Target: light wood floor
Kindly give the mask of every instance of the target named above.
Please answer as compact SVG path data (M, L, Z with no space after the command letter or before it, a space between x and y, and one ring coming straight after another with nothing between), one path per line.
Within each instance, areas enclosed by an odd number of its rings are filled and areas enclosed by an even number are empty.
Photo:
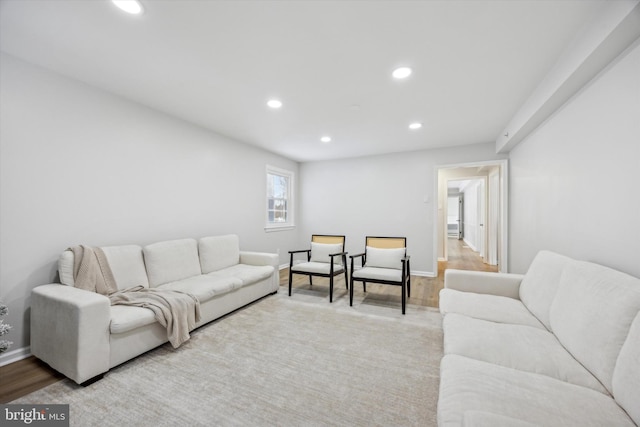
M438 277L434 278L415 276L411 277L411 296L408 300L408 304L434 307L438 307L438 295L444 284L444 271L448 268L482 271L497 271L497 267L484 264L481 258L461 241L454 239L449 239L448 243L449 249L448 262L438 262ZM0 403L7 403L60 380L64 377L33 356L19 361L0 367ZM392 286L368 284L367 289L368 298L400 303L399 288ZM308 280L305 276L294 275L293 291L297 288L309 289ZM328 295L328 279L320 278L314 278L313 288L320 292L325 291ZM287 292L288 282L288 269L282 269L280 273L280 292ZM334 282L335 289L345 288L344 275ZM362 286L356 286L354 292L362 292Z

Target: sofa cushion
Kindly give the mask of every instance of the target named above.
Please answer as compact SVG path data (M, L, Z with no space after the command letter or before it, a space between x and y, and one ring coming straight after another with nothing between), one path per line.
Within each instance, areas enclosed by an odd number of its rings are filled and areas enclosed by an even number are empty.
M188 293L196 297L202 303L207 301L215 296L223 294L239 288L243 285L240 279L232 277L219 277L208 275L200 275L181 280L164 284L158 287L160 289L166 289Z
M612 382L613 394L616 400L627 412L635 422L636 424L640 425L640 314L638 314L633 322L628 335L618 357L614 371Z
M202 273L205 274L238 264L240 259L239 240L238 235L225 235L221 236L212 236L199 239L198 246L200 257L200 261Z
M343 248L342 244L335 244L319 243L311 242L311 257L310 261L315 262L331 263L331 257L328 255L343 252ZM334 264L342 264L342 256L334 257Z
M110 333L115 334L124 333L152 323L156 322L155 315L151 309L133 306L115 305L110 308L111 312Z
M402 269L402 260L405 256L406 252L406 248L377 248L366 246L366 266L371 267L395 269Z
M545 329L543 324L534 316L530 313L521 301L507 297L459 291L445 288L440 291L439 298L439 304L440 310L443 315L450 313L456 313L479 319L502 323L525 325Z
M62 284L70 286L75 286L75 281L73 276L74 256L72 250L63 251L58 260L58 271L61 285Z
M519 290L519 294L520 300L524 303L528 310L542 322L547 329L551 330L549 315L551 304L556 294L560 281L563 269L573 259L548 251L540 251L536 256L530 266L521 283Z
M319 274L330 274L330 263L318 262L304 262L306 263L295 264L291 269L292 272L312 273ZM345 269L342 265L336 265L334 262L334 273L341 272Z
M124 245L122 246L115 246L101 247L106 257L113 274L118 289L121 290L136 286L150 287L146 271L141 247L136 245ZM61 255L58 262L58 269L61 283L70 286L74 286L73 270L74 256L72 251L66 250Z
M465 411L463 415L463 427L540 427L540 424L535 424L522 420L484 411Z
M176 240L160 242L148 245L143 248L144 257L150 286L155 287L167 283L195 276L201 274L197 242L193 239L182 239Z
M603 426L634 427L635 425L622 408L609 396L591 389L564 382L547 376L513 369L456 355L444 355L441 364L441 373L438 409L438 427L461 426L464 414L468 411L484 411L544 426L560 426L599 427Z
M351 273L355 279L361 278L381 280L388 281L402 282L402 269L383 268L373 267L368 266L368 259L366 266Z
M544 375L577 385L591 388L605 394L609 394L601 383L566 351L551 332L538 328L526 326L492 322L451 313L443 319L444 341L444 354L455 354L520 370Z
M209 276L220 277L226 277L237 278L242 282L242 286L246 286L268 278L272 275L275 269L271 266L259 266L240 264L234 265L208 274Z
M149 287L149 283L144 262L142 248L136 245L128 245L124 246L116 246L102 247L116 282L118 289L121 290L137 286Z
M557 293L551 307L550 318L552 329L564 347L581 363L600 380L607 390L612 391L612 376L619 353L627 337L632 322L640 310L640 280L610 268L587 262L575 261L565 266Z

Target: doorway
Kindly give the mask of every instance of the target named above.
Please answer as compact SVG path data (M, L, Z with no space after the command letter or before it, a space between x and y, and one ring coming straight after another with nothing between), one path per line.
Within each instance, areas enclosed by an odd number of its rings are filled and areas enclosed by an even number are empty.
M507 160L442 166L436 168L438 202L436 206L435 236L437 236L434 252L436 256L435 263L450 261L450 257L465 259L466 268L506 272L508 268L507 259ZM467 267L470 262L475 267Z

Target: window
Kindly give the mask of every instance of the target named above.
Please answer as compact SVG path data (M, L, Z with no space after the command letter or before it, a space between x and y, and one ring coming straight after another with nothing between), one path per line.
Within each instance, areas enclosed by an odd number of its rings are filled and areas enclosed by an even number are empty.
M294 202L293 200L294 176L293 172L277 168L271 166L267 166L266 174L267 182L266 225L265 229L269 231L285 229L291 229L294 225L294 220L293 210Z

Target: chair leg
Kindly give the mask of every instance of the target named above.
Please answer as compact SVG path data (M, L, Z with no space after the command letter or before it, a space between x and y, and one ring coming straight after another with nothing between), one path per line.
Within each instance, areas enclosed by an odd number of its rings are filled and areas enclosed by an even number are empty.
M353 304L353 295L354 283L352 275L350 279L349 294L350 306L354 305Z
M345 281L346 289L349 289L349 278L348 273L346 267L345 269L345 273L344 271L345 277Z
M290 267L289 274L288 292L289 297L290 295L291 297L292 287L292 272Z
M332 275L330 278L330 303L332 303L333 291L333 289L334 279Z
M407 283L407 297L410 298L411 296L411 283L410 278L408 278Z
M366 294L366 283L367 282L363 281L363 289Z
M406 303L406 287L404 282L402 285L402 297L401 295L402 303L401 302L402 309L402 314L405 315Z
M313 285L312 281L312 277L313 276L309 275L309 279L310 285L311 287Z

